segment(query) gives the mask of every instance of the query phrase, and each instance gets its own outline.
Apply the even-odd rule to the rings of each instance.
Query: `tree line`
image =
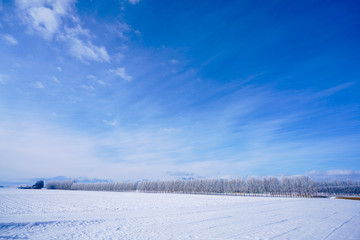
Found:
[[[115,182],[91,183],[76,183],[76,181],[52,181],[47,183],[47,189],[54,189],[75,190],[98,191],[128,191],[151,192],[176,193],[219,194],[245,195],[250,196],[274,196],[297,197],[317,197],[335,195],[360,195],[360,181],[344,181],[340,180],[330,181],[322,181],[316,182],[307,176],[297,176],[295,177],[253,177],[233,179],[202,179],[180,180],[152,181],[144,181],[128,183]]]
[[[42,180],[38,180],[34,185],[30,186],[22,186],[16,187],[19,189],[42,189],[44,186],[44,181]]]
[[[133,191],[137,190],[137,183],[131,183],[111,182],[103,182],[101,183],[73,183],[71,187],[71,190],[76,190],[95,191]]]

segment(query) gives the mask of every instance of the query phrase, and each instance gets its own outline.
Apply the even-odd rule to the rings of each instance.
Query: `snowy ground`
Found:
[[[328,199],[299,199],[255,197],[219,196],[170,194],[99,192],[48,190],[34,190],[0,189],[0,239],[360,239],[360,201]]]

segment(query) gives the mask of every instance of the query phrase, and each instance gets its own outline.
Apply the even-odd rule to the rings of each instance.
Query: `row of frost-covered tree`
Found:
[[[140,182],[137,189],[141,191],[160,192],[198,193],[203,193],[220,194],[225,193],[232,194],[257,195],[262,194],[274,196],[280,195],[287,196],[309,196],[316,195],[316,184],[309,177],[283,178],[270,177],[262,178],[249,177],[246,180],[242,179],[201,179],[186,181],[182,180],[166,181]]]
[[[205,179],[183,180],[151,181],[144,181],[133,183],[118,183],[114,182],[96,183],[77,183],[74,181],[52,181],[47,183],[47,189],[53,189],[78,190],[97,191],[130,191],[153,192],[182,193],[220,194],[253,195],[276,196],[303,197],[327,196],[337,194],[356,195],[360,194],[360,181],[326,181],[316,182],[306,176],[298,176],[294,177],[264,177],[262,178],[250,177],[246,179]]]
[[[76,183],[72,184],[71,189],[72,190],[78,190],[97,191],[133,191],[137,190],[137,183],[129,183],[111,182],[106,182],[102,183]]]

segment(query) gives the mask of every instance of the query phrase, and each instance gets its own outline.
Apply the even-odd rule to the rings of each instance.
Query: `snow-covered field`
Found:
[[[68,191],[54,190],[34,190],[0,189],[0,239],[360,239],[360,201],[328,199],[304,199],[253,197],[221,196],[169,194],[102,192]]]

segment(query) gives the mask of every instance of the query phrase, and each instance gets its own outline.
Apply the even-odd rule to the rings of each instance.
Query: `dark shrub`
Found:
[[[42,180],[40,180],[36,182],[32,187],[32,189],[42,189],[44,186],[44,181]]]

